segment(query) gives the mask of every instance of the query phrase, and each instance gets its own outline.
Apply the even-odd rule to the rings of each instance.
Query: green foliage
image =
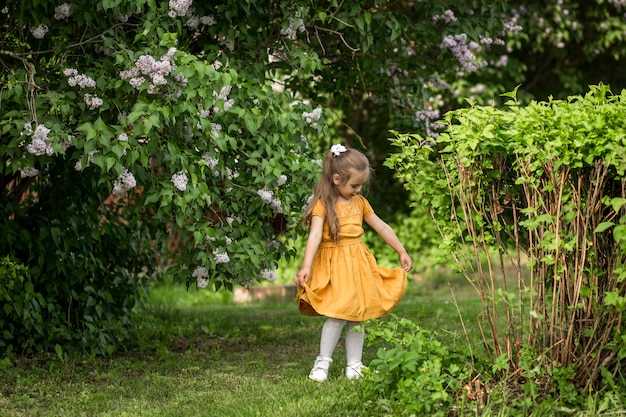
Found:
[[[366,336],[369,345],[378,346],[376,357],[370,363],[366,378],[362,382],[364,400],[380,415],[408,416],[417,415],[448,416],[449,408],[455,403],[458,392],[471,374],[470,368],[466,361],[466,352],[454,351],[439,341],[436,332],[422,328],[406,318],[399,318],[394,315],[390,321],[375,320],[370,322]]]
[[[299,232],[296,226],[319,171],[318,155],[347,130],[360,136],[361,126],[349,127],[355,112],[374,106],[384,110],[366,122],[377,129],[389,121],[393,103],[407,112],[400,119],[412,123],[414,107],[423,105],[422,83],[438,75],[458,76],[458,59],[451,51],[440,49],[441,34],[468,33],[468,40],[500,32],[499,14],[505,2],[476,2],[476,10],[462,5],[456,12],[463,21],[445,23],[431,19],[446,12],[441,2],[311,2],[299,0],[280,2],[233,1],[192,3],[137,0],[76,1],[66,5],[28,0],[9,0],[0,12],[0,54],[2,58],[0,102],[0,177],[3,229],[10,238],[3,251],[28,267],[35,291],[43,297],[42,310],[43,323],[43,346],[78,339],[97,351],[107,351],[108,336],[100,336],[100,330],[124,326],[143,283],[131,274],[151,243],[168,275],[187,284],[231,289],[236,285],[249,285],[272,273],[280,261],[296,255],[291,242]],[[387,151],[347,138],[348,142],[373,149],[372,160]],[[156,264],[151,259],[143,265],[149,274]],[[169,237],[166,251],[162,234]],[[27,348],[40,345],[33,340]]]
[[[446,129],[433,146],[424,146],[420,135],[396,135],[392,142],[403,149],[387,161],[405,178],[415,205],[430,212],[453,259],[480,296],[485,308],[485,317],[480,324],[486,331],[491,358],[507,374],[519,370],[519,348],[525,341],[545,355],[549,363],[557,368],[575,370],[574,384],[589,391],[599,386],[603,372],[620,376],[624,347],[621,332],[625,289],[622,275],[624,251],[620,226],[624,223],[624,174],[626,170],[623,139],[626,135],[622,122],[626,109],[623,95],[613,95],[607,86],[597,85],[586,95],[521,106],[516,100],[516,92],[508,93],[507,109],[477,106],[448,113],[445,118]],[[480,259],[490,260],[485,266]]]
[[[0,224],[0,232],[4,237],[0,251],[29,265],[16,285],[8,287],[10,302],[5,304],[3,310],[3,332],[0,338],[0,345],[4,351],[9,345],[27,353],[60,345],[79,346],[91,353],[109,353],[123,343],[137,303],[143,297],[146,283],[146,273],[153,270],[158,261],[153,245],[158,246],[156,226],[141,220],[130,206],[114,207],[105,204],[101,196],[107,193],[94,193],[93,189],[98,189],[97,178],[89,173],[80,174],[63,164],[55,164],[50,170],[50,184],[40,184],[36,192],[43,204],[30,207],[28,211],[20,212],[11,220]],[[1,215],[7,219],[9,207]]]

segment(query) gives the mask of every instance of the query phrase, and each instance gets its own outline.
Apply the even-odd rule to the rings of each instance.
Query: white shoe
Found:
[[[360,361],[346,367],[346,377],[351,380],[355,379],[359,379],[363,377],[363,370],[367,369],[368,368],[363,365],[364,364]]]
[[[326,380],[328,376],[328,372],[330,365],[333,361],[332,358],[328,357],[321,356],[317,356],[315,361],[314,366],[309,375],[309,378],[313,380],[318,382],[322,382]]]

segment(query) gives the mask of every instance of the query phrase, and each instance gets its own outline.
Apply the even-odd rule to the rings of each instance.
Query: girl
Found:
[[[324,160],[322,177],[304,214],[303,222],[310,225],[310,233],[306,245],[303,263],[294,280],[298,287],[297,301],[302,315],[327,317],[322,329],[319,354],[309,375],[310,379],[321,382],[326,380],[334,351],[344,326],[347,322],[346,347],[347,361],[346,376],[351,379],[361,378],[364,366],[361,362],[364,338],[361,321],[382,316],[390,311],[399,301],[406,289],[406,273],[412,269],[412,261],[393,230],[375,214],[368,201],[358,194],[369,179],[371,168],[368,160],[361,152],[338,145],[333,145]],[[361,240],[364,231],[362,225],[364,219],[399,255],[402,268],[387,268],[378,266],[373,255]]]

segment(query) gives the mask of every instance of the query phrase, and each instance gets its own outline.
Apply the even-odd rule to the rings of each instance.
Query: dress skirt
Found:
[[[389,268],[378,266],[375,258],[360,237],[342,239],[338,242],[322,242],[317,251],[312,264],[308,283],[298,289],[297,298],[300,314],[308,316],[324,316],[351,321],[360,321],[380,317],[391,311],[398,303],[406,291],[407,281],[405,270],[398,268]]]

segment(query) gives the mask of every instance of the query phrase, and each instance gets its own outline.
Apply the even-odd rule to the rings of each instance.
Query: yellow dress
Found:
[[[359,195],[352,198],[351,202],[346,204],[337,203],[335,207],[339,220],[340,230],[338,243],[334,242],[330,234],[328,224],[324,222],[323,237],[312,263],[310,276],[306,284],[298,289],[297,300],[301,314],[308,316],[323,316],[352,321],[361,321],[382,316],[392,310],[401,299],[406,289],[407,281],[405,270],[398,268],[388,268],[377,265],[376,259],[361,239],[364,232],[362,224],[364,218],[374,213],[373,209],[365,198]],[[319,199],[311,214],[325,218],[325,207]]]

